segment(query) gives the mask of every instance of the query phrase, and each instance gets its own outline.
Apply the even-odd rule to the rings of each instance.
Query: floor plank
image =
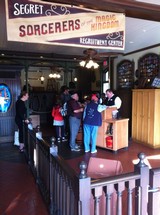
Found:
[[[45,204],[44,203],[38,188],[32,175],[28,165],[27,165],[24,154],[20,153],[17,147],[13,146],[12,142],[7,144],[1,144],[0,147],[0,214],[3,215],[38,215],[40,214],[47,215],[49,214]]]

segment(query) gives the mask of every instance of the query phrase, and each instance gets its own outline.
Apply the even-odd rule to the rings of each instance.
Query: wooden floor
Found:
[[[18,148],[11,143],[0,144],[0,215],[48,215],[47,209],[44,203],[38,188],[32,175],[28,165],[26,162],[25,155],[19,152]]]
[[[88,153],[84,153],[84,150],[82,149],[81,153],[77,152],[70,152],[68,148],[67,150],[66,148],[67,156],[63,156],[65,157],[67,163],[70,164],[73,169],[78,173],[79,171],[79,165],[81,161],[85,161],[88,164],[90,157],[93,157],[106,159],[117,160],[121,162],[123,169],[123,173],[126,173],[134,171],[134,163],[138,163],[138,154],[142,152],[145,153],[146,157],[146,162],[151,168],[155,168],[160,167],[160,149],[152,149],[141,144],[130,141],[128,149],[122,149],[115,153],[112,151],[104,149],[98,147],[97,149],[97,153],[95,154]],[[64,146],[66,147],[63,146],[63,149],[68,147]],[[59,151],[61,155],[61,151],[59,149]],[[64,150],[63,153],[64,155]]]
[[[13,145],[13,143],[5,143],[0,145],[0,214],[3,215],[40,215],[47,215],[48,211],[44,203],[40,193],[32,175],[28,165],[26,162],[24,154],[19,153],[18,147]],[[134,168],[133,161],[137,159],[138,153],[143,152],[145,153],[152,168],[160,167],[160,149],[152,149],[145,146],[137,143],[131,142],[129,144],[128,150],[119,150],[117,154],[110,151],[104,149],[98,148],[98,152],[94,155],[90,153],[84,153],[83,144],[81,144],[82,151],[78,152],[70,152],[67,141],[66,143],[60,143],[58,146],[60,155],[63,156],[67,163],[79,174],[79,165],[81,161],[86,161],[87,164],[90,158],[90,157],[94,157],[108,159],[117,160],[121,161],[124,173],[128,172],[132,172]],[[49,137],[45,137],[49,139]]]

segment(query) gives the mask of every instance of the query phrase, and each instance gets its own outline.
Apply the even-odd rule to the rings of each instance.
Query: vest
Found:
[[[111,106],[115,105],[115,100],[117,96],[115,95],[113,95],[110,99],[106,98],[106,101],[105,99],[104,103],[106,106]]]
[[[98,104],[93,101],[89,102],[91,103],[88,103],[85,112],[86,110],[84,121],[83,123],[88,125],[97,126],[101,126],[102,124],[102,117],[100,112],[98,112],[97,107],[98,109]]]

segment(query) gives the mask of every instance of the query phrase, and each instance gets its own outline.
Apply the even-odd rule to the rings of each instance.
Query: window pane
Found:
[[[103,83],[103,92],[107,92],[105,91],[110,88],[110,84],[108,83]]]

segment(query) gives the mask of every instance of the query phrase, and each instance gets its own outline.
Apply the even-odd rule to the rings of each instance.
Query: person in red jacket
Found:
[[[66,141],[64,129],[64,119],[62,114],[63,110],[61,105],[60,102],[59,100],[53,108],[52,111],[53,122],[53,126],[55,126],[56,134],[57,142]]]

